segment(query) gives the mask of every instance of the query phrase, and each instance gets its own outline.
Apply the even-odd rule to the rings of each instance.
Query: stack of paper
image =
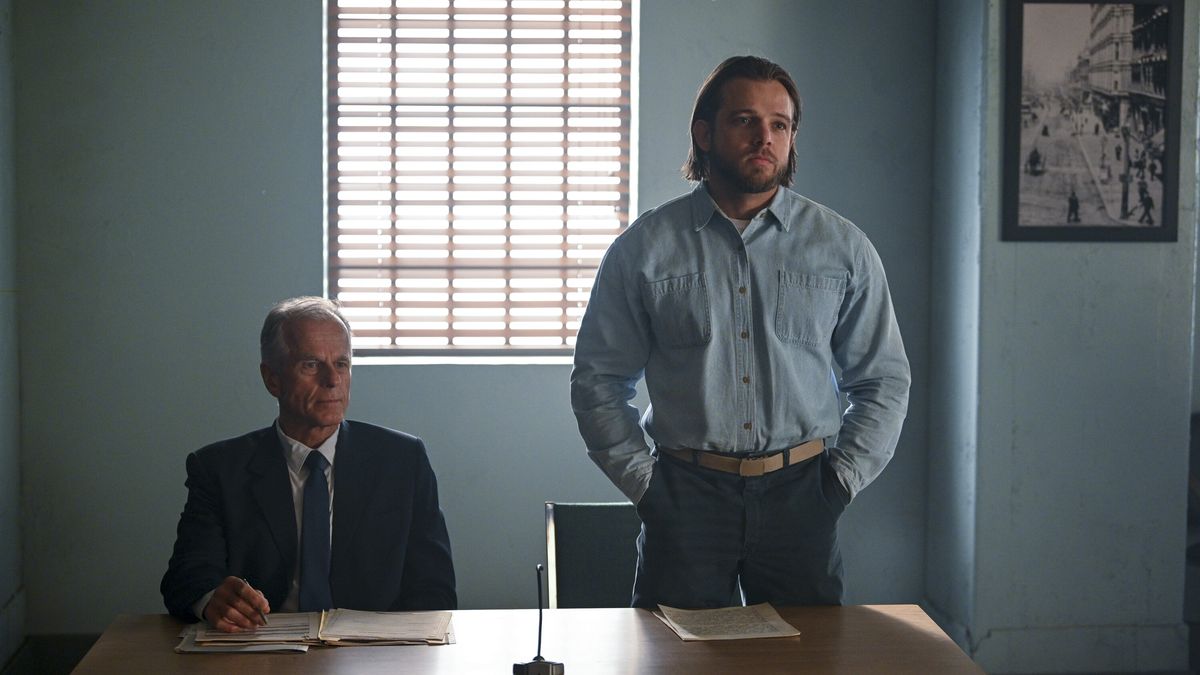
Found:
[[[375,612],[340,609],[323,612],[319,637],[324,644],[339,646],[374,644],[417,644],[440,645],[449,643],[451,611],[431,612]]]
[[[683,640],[725,640],[795,636],[801,634],[794,627],[784,621],[770,604],[764,603],[752,606],[697,610],[685,610],[659,605],[661,613],[654,614],[665,623]]]
[[[319,632],[321,613],[278,613],[270,616],[268,625],[259,627],[253,631],[238,633],[227,633],[209,627],[205,624],[192,624],[183,630],[181,643],[174,650],[178,652],[222,652],[307,651],[309,645],[319,644]]]

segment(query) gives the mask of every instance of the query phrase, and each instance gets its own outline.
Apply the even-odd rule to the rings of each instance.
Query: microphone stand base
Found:
[[[543,660],[539,658],[531,662],[517,663],[513,665],[513,675],[564,675],[564,666],[562,663]]]

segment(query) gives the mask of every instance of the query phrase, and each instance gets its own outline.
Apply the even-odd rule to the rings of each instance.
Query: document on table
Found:
[[[728,640],[795,636],[801,633],[783,619],[770,604],[764,603],[751,606],[693,610],[686,610],[659,605],[660,613],[654,613],[684,641],[707,640]]]
[[[451,611],[403,612],[378,612],[335,609],[323,613],[319,637],[325,644],[336,645],[374,644],[447,644],[449,640]]]
[[[267,642],[213,643],[197,644],[196,635],[200,628],[193,624],[184,629],[180,635],[181,641],[175,648],[176,653],[240,653],[263,652],[306,652],[310,646],[306,643],[292,642]]]
[[[317,637],[320,621],[320,613],[275,613],[270,616],[269,624],[248,632],[238,633],[227,633],[212,628],[204,624],[193,624],[186,627],[180,635],[181,640],[174,650],[180,653],[215,653],[283,651],[306,652],[310,644],[318,644]]]
[[[307,613],[273,613],[269,616],[268,625],[258,627],[251,631],[236,633],[228,633],[198,623],[194,641],[199,645],[212,644],[279,643],[317,643],[321,618],[321,612]]]

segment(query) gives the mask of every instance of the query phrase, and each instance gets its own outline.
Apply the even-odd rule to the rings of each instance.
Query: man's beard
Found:
[[[765,174],[740,169],[737,163],[730,162],[722,155],[716,152],[710,152],[708,158],[710,172],[718,174],[729,185],[733,187],[739,192],[745,194],[758,194],[770,191],[783,184],[786,170],[786,164],[773,173]]]

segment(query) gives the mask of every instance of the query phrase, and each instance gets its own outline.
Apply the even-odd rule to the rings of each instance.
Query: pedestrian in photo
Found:
[[[1138,220],[1139,224],[1143,223],[1154,226],[1155,222],[1151,213],[1154,207],[1154,201],[1148,190],[1141,193],[1140,201],[1140,205],[1142,209],[1142,213]]]
[[[1080,222],[1079,209],[1079,201],[1074,188],[1072,188],[1068,197],[1068,201],[1067,222]]]

